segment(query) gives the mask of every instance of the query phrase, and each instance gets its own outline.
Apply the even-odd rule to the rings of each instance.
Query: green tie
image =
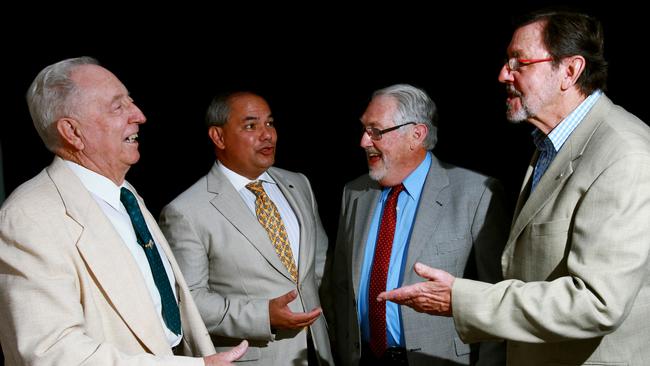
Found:
[[[123,187],[121,191],[120,199],[127,211],[131,220],[138,241],[145,253],[157,288],[161,297],[162,309],[162,317],[169,330],[178,335],[181,334],[181,321],[178,306],[163,264],[157,248],[148,229],[136,198],[131,191]]]

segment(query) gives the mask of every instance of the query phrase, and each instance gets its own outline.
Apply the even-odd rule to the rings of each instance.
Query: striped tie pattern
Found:
[[[270,199],[264,189],[261,181],[255,181],[246,185],[246,188],[250,190],[256,197],[255,204],[256,215],[259,222],[264,228],[274,246],[275,251],[283,264],[289,272],[294,282],[297,282],[298,276],[298,271],[289,242],[287,233],[279,212],[275,204]]]

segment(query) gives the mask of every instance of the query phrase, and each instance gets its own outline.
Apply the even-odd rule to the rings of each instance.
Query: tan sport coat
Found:
[[[493,286],[461,279],[455,281],[452,293],[453,311],[457,329],[465,342],[499,338],[508,339],[508,365],[611,365],[646,366],[650,364],[650,190],[650,128],[603,95],[566,141],[533,192],[529,194],[533,163],[528,170],[511,231],[502,259],[505,281]]]
[[[50,166],[15,190],[0,209],[0,313],[4,323],[0,328],[0,338],[7,365],[203,365],[203,360],[173,356],[141,273],[126,245],[89,192],[61,158],[56,157]],[[145,218],[156,243],[164,250],[174,272],[184,335],[181,344],[182,354],[204,356],[215,352],[207,332],[172,253],[155,220],[138,197]]]

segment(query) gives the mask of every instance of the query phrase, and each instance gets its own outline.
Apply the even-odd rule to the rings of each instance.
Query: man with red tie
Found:
[[[369,173],[347,184],[344,190],[331,282],[332,293],[336,295],[332,311],[328,311],[328,319],[335,328],[337,354],[341,365],[410,365],[469,364],[471,352],[473,360],[480,355],[481,364],[503,361],[503,347],[498,343],[479,349],[461,342],[450,319],[427,316],[395,304],[375,301],[380,292],[420,280],[411,269],[415,262],[423,262],[442,267],[460,276],[480,278],[487,281],[498,281],[501,277],[499,261],[509,222],[502,207],[500,186],[494,179],[439,161],[430,151],[436,144],[436,106],[424,91],[410,85],[398,84],[375,92],[361,120],[363,127],[360,145],[366,151]]]

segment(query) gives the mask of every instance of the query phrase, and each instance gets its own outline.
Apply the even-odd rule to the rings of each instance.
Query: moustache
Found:
[[[508,94],[513,95],[517,97],[522,97],[523,94],[520,91],[516,90],[514,86],[512,85],[508,85],[506,86],[507,92]]]

